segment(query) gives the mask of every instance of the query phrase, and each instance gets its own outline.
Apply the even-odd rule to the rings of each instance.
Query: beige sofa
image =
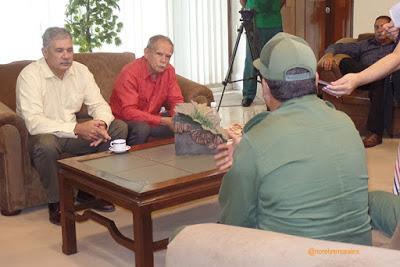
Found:
[[[374,247],[360,246],[336,242],[317,240],[273,232],[218,224],[198,224],[185,227],[168,245],[166,259],[167,267],[191,266],[224,267],[249,266],[253,267],[264,266],[346,266],[400,266],[400,225],[398,225],[391,239],[387,237],[382,233],[376,230],[372,230],[372,242]],[[376,156],[383,152],[381,159],[372,158],[367,150],[367,162],[379,160],[380,168],[368,169],[369,175],[369,190],[373,191],[377,190],[391,192],[392,188],[392,175],[393,165],[389,162],[394,162],[397,149],[397,142],[391,139],[385,141],[386,145],[379,148],[373,148]],[[343,254],[352,252],[344,249],[358,249],[359,254]],[[341,249],[346,251],[322,251],[326,249]],[[396,250],[383,249],[382,247],[396,249]],[[341,254],[322,254],[329,253],[343,253]]]
[[[46,199],[44,190],[40,182],[38,174],[32,166],[31,160],[27,148],[27,141],[28,133],[26,128],[22,119],[15,114],[15,92],[16,80],[21,70],[32,61],[19,61],[11,63],[0,65],[0,181],[0,206],[2,215],[11,215],[18,214],[21,209],[45,203]],[[115,78],[124,65],[132,61],[135,57],[133,53],[79,53],[74,55],[74,59],[86,65],[94,75],[95,79],[101,90],[102,95],[108,100],[111,94]],[[185,101],[193,100],[201,103],[213,101],[213,95],[210,89],[178,75],[177,79],[182,91]],[[78,115],[80,119],[88,116],[84,107]]]
[[[317,240],[273,232],[211,223],[212,224],[198,224],[185,227],[172,241],[168,246],[166,257],[166,267],[214,267],[240,267],[247,266],[256,267],[277,266],[281,267],[304,266],[310,267],[315,266],[358,266],[362,267],[389,266],[400,266],[400,251],[388,249],[321,240]]]

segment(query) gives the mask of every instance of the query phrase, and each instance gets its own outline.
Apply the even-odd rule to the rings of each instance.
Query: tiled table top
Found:
[[[116,154],[111,156],[81,161],[81,163],[95,170],[97,176],[134,191],[139,192],[147,185],[162,182],[181,177],[212,170],[215,169],[215,162],[212,155],[189,155],[177,156],[175,153],[175,144],[166,145],[120,154]]]

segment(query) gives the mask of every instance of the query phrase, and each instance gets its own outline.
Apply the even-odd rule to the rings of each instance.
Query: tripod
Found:
[[[224,86],[222,91],[221,96],[217,109],[219,111],[225,91],[228,84],[246,80],[257,79],[258,74],[254,77],[232,81],[231,76],[234,62],[239,44],[244,28],[246,31],[247,44],[249,45],[251,56],[253,61],[258,57],[259,53],[258,49],[254,45],[255,40],[256,42],[257,37],[254,32],[254,24],[253,19],[254,15],[254,11],[245,9],[238,11],[243,17],[239,20],[243,21],[237,31],[239,32],[237,36],[232,54],[227,73],[224,80],[222,83]]]

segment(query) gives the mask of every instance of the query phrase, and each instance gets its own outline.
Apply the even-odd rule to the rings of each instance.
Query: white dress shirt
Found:
[[[74,61],[72,65],[65,73],[63,79],[58,78],[51,70],[43,57],[25,67],[18,76],[16,88],[16,113],[24,119],[27,129],[31,135],[51,133],[59,137],[70,138],[75,138],[74,130],[76,123],[76,114],[81,108],[82,104],[86,105],[88,109],[88,114],[95,119],[102,120],[109,126],[114,117],[108,104],[102,96],[92,74],[85,65]]]

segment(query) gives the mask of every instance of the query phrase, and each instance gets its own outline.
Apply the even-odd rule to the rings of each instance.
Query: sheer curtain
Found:
[[[178,73],[188,78],[204,84],[220,83],[223,79],[228,66],[228,25],[227,0],[119,0],[120,9],[118,13],[119,19],[125,25],[120,35],[122,42],[121,46],[106,45],[96,51],[105,51],[116,52],[129,51],[134,52],[138,58],[143,55],[143,50],[149,37],[156,34],[163,34],[169,36],[175,44],[175,51],[172,61]],[[52,26],[64,26],[64,12],[68,0],[13,0],[13,1],[0,1],[0,22],[3,40],[0,44],[0,64],[25,59],[36,59],[41,57],[41,36],[46,28]]]

